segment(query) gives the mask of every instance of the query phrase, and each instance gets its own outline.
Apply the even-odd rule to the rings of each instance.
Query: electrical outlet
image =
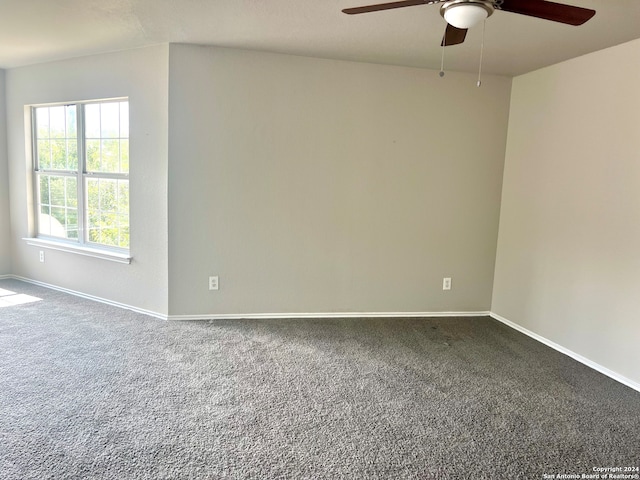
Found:
[[[451,278],[449,277],[445,277],[444,279],[443,277],[443,282],[442,286],[443,290],[451,290]]]
[[[219,281],[218,276],[210,276],[209,279],[209,290],[218,290],[219,288]]]
[[[43,263],[45,262],[45,255],[43,250],[39,251],[39,261]]]

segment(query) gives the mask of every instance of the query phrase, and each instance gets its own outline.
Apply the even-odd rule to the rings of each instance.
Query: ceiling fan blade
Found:
[[[467,29],[461,29],[449,24],[448,23],[440,46],[448,46],[460,44],[464,42],[467,33]]]
[[[563,4],[556,3],[544,0],[504,0],[502,4],[498,7],[501,10],[544,19],[576,26],[583,24],[594,16],[596,12],[594,10]]]
[[[447,0],[403,0],[394,2],[358,7],[342,9],[342,12],[348,14],[358,14],[371,12],[413,6],[441,3]]]

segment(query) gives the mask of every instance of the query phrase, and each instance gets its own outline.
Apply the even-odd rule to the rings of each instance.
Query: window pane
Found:
[[[85,122],[85,137],[95,139],[100,137],[100,104],[89,104],[84,106]]]
[[[77,170],[78,166],[77,145],[77,123],[75,106],[58,106],[56,107],[40,107],[35,109],[36,121],[36,138],[38,165],[39,169],[64,170]]]
[[[51,205],[61,206],[65,205],[65,177],[60,177],[50,176],[50,191]]]
[[[48,235],[63,238],[77,239],[78,235],[77,192],[77,182],[76,177],[47,175],[40,175],[39,180],[40,195],[39,216],[38,222],[39,228],[39,234]]]
[[[40,213],[40,217],[38,223],[38,232],[42,235],[50,235],[54,237],[67,238],[66,231],[64,227],[64,208],[51,207],[49,210],[48,206],[46,210],[51,213]]]
[[[120,213],[129,211],[129,186],[128,181],[118,181],[118,210]]]
[[[49,194],[50,190],[49,185],[49,175],[44,175],[39,177],[40,199],[40,205],[50,205],[50,199]]]
[[[66,169],[72,171],[77,171],[78,167],[78,159],[77,144],[77,140],[67,140],[67,164]]]
[[[128,180],[103,179],[87,178],[86,182],[87,200],[87,228],[89,241],[105,245],[129,248],[129,187]]]
[[[66,238],[66,232],[64,227],[65,221],[65,209],[62,207],[57,207],[51,206],[51,230],[50,234],[56,236]]]
[[[128,141],[125,145],[124,162],[121,158],[123,154],[120,150],[121,141],[114,139],[110,140],[86,140],[87,172],[122,173],[128,173],[129,164],[128,151]]]
[[[51,138],[65,138],[66,128],[66,114],[64,106],[60,106],[56,107],[49,107],[50,121],[50,134]]]
[[[120,102],[120,138],[129,138],[129,102]]]
[[[117,215],[110,213],[103,213],[101,216],[101,220],[100,243],[111,246],[117,246],[118,242],[118,236],[119,236],[117,220]]]
[[[66,208],[72,207],[77,208],[77,180],[73,177],[49,176],[44,176],[41,179],[41,190],[43,184],[42,180],[48,180],[49,182],[48,187],[49,191],[50,204],[53,206],[58,206]],[[41,200],[43,197],[41,193]],[[42,202],[43,204],[49,202]]]
[[[89,172],[97,172],[101,170],[100,140],[86,140],[86,170]]]
[[[100,182],[99,189],[99,203],[101,211],[107,211],[111,212],[116,210],[117,199],[116,196],[116,180],[107,180],[103,179],[98,181]]]
[[[120,173],[129,173],[129,139],[124,139],[120,141]]]
[[[119,140],[102,140],[102,159],[101,170],[105,172],[114,173],[119,173]]]
[[[107,140],[86,140],[87,172],[122,173],[128,173],[129,162],[128,157],[128,142],[126,145],[127,149],[125,163],[126,170],[122,168],[120,147],[121,141],[116,139],[111,139]]]
[[[63,138],[62,140],[52,140],[51,145],[52,163],[50,168],[57,170],[66,170],[67,162],[66,142]]]
[[[66,117],[67,115],[66,124],[66,138],[77,138],[77,127],[76,108],[75,104],[70,106],[66,107]]]
[[[66,227],[67,233],[67,238],[74,239],[78,239],[78,216],[77,209],[67,209],[67,223]]]
[[[100,229],[97,227],[92,227],[94,228],[89,228],[88,233],[88,241],[94,243],[100,243]]]
[[[49,140],[38,140],[37,143],[38,165],[40,169],[47,169],[51,168],[51,148]]]
[[[100,108],[101,112],[100,116],[101,122],[101,138],[118,138],[120,130],[120,109],[119,107],[120,103],[101,103]]]
[[[121,215],[119,218],[119,233],[118,246],[124,248],[129,248],[129,219],[128,215]]]
[[[67,177],[66,176],[65,181],[66,202],[65,206],[75,208],[77,208],[78,203],[77,200],[77,178]]]
[[[95,173],[99,172],[112,173],[128,173],[129,169],[129,124],[128,115],[129,111],[128,102],[108,102],[104,103],[85,105],[86,159],[86,171]]]
[[[50,235],[51,233],[51,224],[50,207],[42,207],[39,215],[39,219],[38,230],[39,234]]]
[[[89,179],[86,183],[87,209],[91,212],[99,212],[99,180]]]
[[[36,133],[38,138],[49,138],[49,108],[45,107],[41,108],[35,108],[36,122]]]

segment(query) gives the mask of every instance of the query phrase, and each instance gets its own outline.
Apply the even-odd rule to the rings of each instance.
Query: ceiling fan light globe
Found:
[[[456,5],[452,5],[445,10],[444,15],[445,20],[452,26],[462,29],[467,29],[486,19],[488,16],[488,11],[482,6],[471,4],[458,4]]]

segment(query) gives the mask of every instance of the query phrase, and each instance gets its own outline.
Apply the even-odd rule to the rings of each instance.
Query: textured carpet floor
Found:
[[[640,466],[640,394],[490,319],[482,318],[411,319],[364,319],[167,322],[13,280],[0,280],[0,355],[0,479],[142,479],[219,478],[490,479],[543,478],[543,474],[591,474],[594,467]],[[24,304],[10,292],[36,297],[42,300]]]

